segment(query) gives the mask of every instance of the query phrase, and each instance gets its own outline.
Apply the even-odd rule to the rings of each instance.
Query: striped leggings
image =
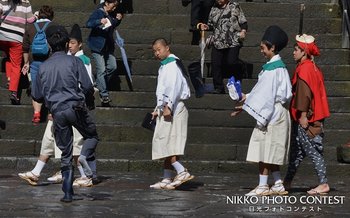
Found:
[[[320,134],[311,139],[307,134],[305,130],[297,123],[293,123],[292,132],[292,137],[291,146],[288,169],[285,179],[285,181],[290,182],[292,181],[296,173],[299,166],[304,158],[307,156],[313,161],[314,167],[319,179],[319,183],[323,184],[327,183],[326,171],[326,167],[325,162],[323,156],[323,146],[322,142],[323,138],[323,133]]]

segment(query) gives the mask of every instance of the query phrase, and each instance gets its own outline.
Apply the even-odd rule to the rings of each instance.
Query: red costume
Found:
[[[311,107],[313,114],[308,118],[309,122],[313,122],[321,120],[330,116],[326,92],[325,88],[324,83],[323,75],[319,68],[309,59],[308,59],[298,64],[298,65],[292,79],[293,92],[293,96],[290,109],[291,115],[294,121],[298,121],[300,117],[300,111],[298,111],[293,107],[295,98],[294,99],[295,93],[295,88],[298,78],[302,80],[307,84],[311,91],[313,97],[311,103]]]

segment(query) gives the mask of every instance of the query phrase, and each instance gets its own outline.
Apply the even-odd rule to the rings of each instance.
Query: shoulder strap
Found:
[[[10,7],[3,15],[3,17],[4,18],[0,19],[0,23],[1,23],[5,20],[7,16],[13,8],[13,7],[12,3]]]
[[[45,30],[50,22],[46,22],[42,28],[40,29],[40,28],[37,22],[35,22],[34,25],[37,32],[41,31],[41,30],[44,31],[45,31]]]
[[[40,28],[38,24],[39,23],[34,22],[34,25],[37,32],[41,31],[40,30]]]
[[[184,78],[186,79],[187,84],[189,88],[191,87],[190,84],[190,77],[188,73],[181,60],[176,58],[174,59],[176,59],[176,63],[177,65],[180,69]]]
[[[45,31],[45,30],[49,24],[51,22],[49,21],[45,23],[41,30]]]

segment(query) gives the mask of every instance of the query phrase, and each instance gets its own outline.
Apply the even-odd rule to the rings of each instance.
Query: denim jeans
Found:
[[[111,53],[103,54],[96,53],[92,52],[92,56],[95,61],[96,69],[96,84],[99,91],[100,98],[101,97],[108,97],[109,95],[107,88],[107,85],[108,81],[117,68],[116,59]]]

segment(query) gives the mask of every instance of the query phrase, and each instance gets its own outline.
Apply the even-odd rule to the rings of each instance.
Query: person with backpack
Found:
[[[6,71],[6,75],[8,82],[8,89],[10,92],[10,100],[13,105],[20,105],[20,100],[18,94],[18,90],[21,72],[22,56],[22,48],[23,36],[27,24],[32,23],[36,20],[36,16],[32,12],[32,8],[29,0],[0,0],[0,8],[2,8],[3,13],[1,14],[0,39],[0,47],[5,53],[8,58],[5,65]]]
[[[52,7],[47,5],[43,5],[39,11],[38,20],[34,23],[27,26],[24,36],[23,43],[23,56],[24,64],[22,68],[22,73],[25,75],[29,75],[28,73],[30,72],[30,79],[32,86],[35,85],[36,77],[37,73],[42,62],[46,60],[49,56],[49,47],[47,43],[46,36],[44,31],[48,26],[52,25],[51,21],[53,20],[54,16],[54,12]],[[34,109],[34,112],[32,120],[33,124],[38,124],[41,119],[41,110],[42,104],[32,100],[32,104]],[[30,64],[30,59],[32,61]]]

